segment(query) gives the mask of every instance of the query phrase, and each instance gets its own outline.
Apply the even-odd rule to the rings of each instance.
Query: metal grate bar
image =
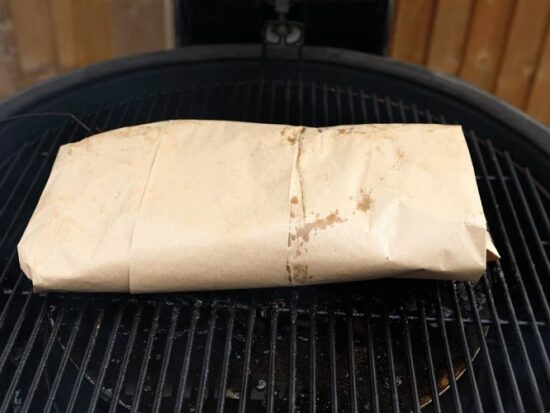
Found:
[[[343,124],[342,107],[341,97],[342,91],[339,85],[337,85],[336,88],[335,95],[336,99],[337,119],[338,124]]]
[[[517,323],[517,317],[511,299],[506,281],[503,273],[499,270],[498,275],[504,290],[504,297],[509,311],[512,317],[512,325],[518,341],[521,347],[521,357],[528,371],[528,376],[532,392],[538,407],[541,408],[543,404],[538,386],[534,374],[532,366],[528,358],[524,340],[520,329]],[[485,183],[489,193],[494,208],[501,232],[505,241],[506,248],[509,255],[513,256],[510,242],[505,228],[493,188],[489,180],[484,179]],[[483,278],[485,292],[488,299],[491,312],[495,321],[499,320],[498,314],[495,307],[492,292],[487,284],[487,280]],[[484,176],[487,176],[487,170],[483,157],[478,155],[478,160]],[[476,154],[480,155],[480,151],[475,134],[471,133]],[[507,352],[506,345],[503,340],[501,341],[503,350]],[[519,270],[515,264],[516,275],[516,279],[519,278]],[[490,156],[497,156],[493,151]]]
[[[6,275],[8,274],[8,270],[12,268],[14,261],[17,256],[17,250],[18,249],[14,248],[1,274],[0,275],[0,286],[7,279]],[[0,327],[0,329],[3,323],[1,320],[2,320],[2,316],[0,316]],[[9,304],[9,301],[8,301],[4,307],[4,309],[9,307],[7,304]],[[13,290],[17,289],[14,285]]]
[[[208,329],[205,350],[203,361],[196,406],[195,410],[200,413],[203,408],[207,393],[209,370],[210,361],[212,350],[213,340],[216,324],[218,305],[216,301],[212,303],[208,324]]]
[[[173,116],[174,118],[178,118],[181,111],[182,105],[184,100],[184,96],[185,96],[182,90],[177,90],[175,95],[179,96],[178,97],[176,102],[174,106],[173,104],[174,109]]]
[[[473,310],[473,314],[476,321],[476,330],[480,345],[481,351],[485,360],[489,378],[489,383],[492,390],[492,394],[498,411],[504,411],[504,407],[502,401],[493,365],[488,346],[480,319],[476,301],[475,300],[471,283],[464,283],[465,286],[470,306]],[[519,390],[514,374],[510,378],[512,385],[513,396],[515,397],[515,401],[519,411],[524,411],[523,405],[519,394]],[[505,362],[508,363],[507,367],[508,367],[507,371],[511,371],[510,359],[505,357]],[[501,334],[500,338],[504,339]]]
[[[239,413],[244,413],[246,410],[246,406],[248,395],[248,384],[250,372],[250,366],[252,350],[253,336],[256,315],[256,311],[254,303],[252,303],[249,312],[245,351],[244,355],[240,394],[239,407],[238,409]]]
[[[392,123],[394,122],[393,114],[391,106],[391,102],[388,96],[387,95],[384,99],[385,106],[388,119],[389,122]]]
[[[527,179],[528,185],[535,201],[539,214],[542,219],[543,225],[545,229],[548,237],[550,234],[550,220],[546,211],[544,207],[535,183],[530,171],[526,168],[525,172]]]
[[[351,87],[347,88],[348,105],[348,109],[351,119],[351,124],[355,124],[355,115],[354,98],[353,93]]]
[[[27,199],[32,192],[35,185],[44,168],[47,163],[47,156],[42,161],[39,169],[24,195],[19,201],[19,206],[9,223],[3,234],[2,238],[0,238],[0,250],[3,247],[8,236],[12,235],[12,228],[15,224],[23,207],[26,203]],[[13,186],[0,212],[0,219],[2,219],[7,211],[19,188],[22,184],[31,166],[34,162],[34,159],[38,156],[40,147],[46,136],[48,136],[48,131],[46,131],[40,139],[40,144],[36,146],[31,156],[31,160],[26,165]],[[52,151],[56,146],[57,141],[61,135],[60,131],[50,144],[48,153]]]
[[[207,116],[207,112],[209,108],[209,102],[211,102],[213,87],[204,86],[199,89],[206,92],[205,93],[204,104],[202,105],[202,109],[199,115],[198,116],[199,119],[205,119]],[[235,86],[235,90],[239,90],[240,86],[239,82]],[[236,110],[237,106],[237,105],[233,106]]]
[[[12,234],[12,229],[18,220],[24,205],[27,203],[29,197],[34,191],[34,189],[39,179],[43,177],[44,172],[46,172],[45,167],[48,163],[48,157],[44,157],[40,164],[39,168],[23,196],[19,201],[19,206],[13,215],[8,226],[5,230],[3,237],[0,240],[0,251],[5,244],[7,237]],[[24,178],[29,170],[30,165],[34,164],[34,160],[38,154],[44,140],[48,133],[46,132],[40,139],[40,143],[36,147],[32,154],[30,159],[13,187],[4,204],[4,208],[0,212],[0,220],[2,217],[11,201],[24,180]],[[48,148],[47,154],[50,154],[56,147],[64,129],[69,124],[66,120],[52,140]],[[80,125],[76,124],[70,136],[73,137]]]
[[[100,393],[105,375],[110,362],[112,353],[122,319],[125,308],[124,303],[118,307],[118,309],[108,341],[107,346],[100,368],[89,405],[88,412],[91,413],[95,412]]]
[[[488,148],[495,167],[497,171],[497,175],[501,180],[501,188],[503,189],[507,203],[510,207],[514,223],[520,237],[523,250],[527,258],[533,279],[537,286],[537,293],[543,306],[545,316],[550,322],[550,308],[536,270],[533,259],[529,250],[526,238],[519,222],[519,219],[509,192],[508,187],[502,180],[502,171],[491,143],[489,141]],[[516,271],[516,277],[520,285],[523,297],[531,324],[536,325],[533,321],[535,319],[534,312],[522,279],[513,249],[510,246],[510,258]],[[539,342],[541,351],[544,357],[544,360],[550,382],[550,361],[542,343],[542,339],[538,330],[535,333]],[[527,216],[532,219],[529,211]],[[523,196],[523,192],[520,192],[520,196]],[[507,153],[505,156],[509,156]]]
[[[455,411],[458,413],[462,412],[462,407],[455,377],[452,358],[449,343],[447,332],[446,324],[443,318],[442,310],[443,306],[441,298],[440,287],[438,282],[436,288],[436,294],[437,312],[439,316],[439,323],[441,335],[444,345],[444,349],[445,357],[447,364],[448,374],[451,391],[453,397],[454,407]]]
[[[361,89],[360,94],[361,111],[363,123],[367,123],[369,122],[367,109],[366,104],[367,97],[366,96],[364,90],[362,90]]]
[[[310,307],[309,316],[309,321],[310,325],[309,334],[309,372],[310,376],[309,385],[309,408],[310,412],[315,413],[317,409],[317,361],[316,352],[317,332],[317,328],[316,305],[314,304]]]
[[[367,354],[369,362],[370,383],[372,402],[372,410],[375,412],[380,412],[380,397],[378,388],[378,384],[376,368],[376,359],[372,329],[372,325],[371,323],[370,316],[367,315],[365,319],[366,332],[367,336]]]
[[[228,375],[229,369],[229,364],[232,347],[233,330],[234,326],[235,316],[235,311],[233,306],[230,306],[228,310],[229,314],[226,326],[226,338],[224,348],[224,353],[221,372],[220,377],[221,377],[219,386],[217,412],[219,413],[223,412],[225,404],[225,395],[227,384]]]
[[[258,86],[257,105],[256,118],[254,119],[259,120],[263,117],[261,115],[262,113],[263,101],[265,93],[265,81],[262,79]]]
[[[158,412],[160,409],[164,392],[166,376],[168,371],[168,368],[172,353],[172,349],[180,310],[178,306],[173,306],[171,310],[171,317],[169,330],[167,336],[163,354],[162,363],[158,378],[152,409],[152,412]]]
[[[523,188],[519,181],[516,171],[516,169],[513,164],[509,153],[505,153],[505,157],[506,163],[516,190],[519,195],[523,209],[526,213],[530,228],[535,237],[537,249],[544,265],[545,274],[549,279],[550,275],[550,263],[547,255],[544,249],[541,237],[530,208],[529,208]],[[538,272],[535,268],[528,248],[525,246],[530,265],[535,276],[537,284],[541,291],[544,291],[538,277]],[[550,314],[550,309],[546,298],[546,294],[542,294],[544,299],[543,302],[545,314]]]
[[[271,86],[270,104],[269,107],[269,123],[273,123],[274,122],[275,110],[275,106],[277,89],[277,85],[273,83]]]
[[[454,311],[456,315],[456,325],[459,332],[463,350],[464,351],[466,367],[466,372],[468,376],[473,393],[474,402],[477,412],[483,412],[483,408],[476,378],[474,373],[475,371],[473,367],[472,356],[470,351],[465,329],[460,308],[457,291],[458,291],[457,282],[452,282],[450,287],[451,287],[452,302],[454,306]]]
[[[348,356],[348,360],[350,381],[351,411],[354,413],[358,412],[358,405],[357,396],[358,392],[357,387],[356,368],[355,351],[354,341],[353,324],[353,310],[350,304],[348,307],[347,328]]]
[[[42,325],[47,307],[47,299],[42,301],[40,312],[36,319],[30,335],[26,344],[23,352],[18,362],[18,365],[13,375],[0,409],[2,413],[8,411],[12,397],[28,359]]]
[[[517,339],[521,349],[521,355],[527,369],[528,376],[532,391],[538,407],[543,411],[543,404],[542,399],[535,375],[533,367],[528,355],[524,337],[517,323],[513,323],[512,325],[516,334]],[[513,319],[517,318],[508,287],[504,278],[505,276],[499,266],[498,271],[499,280],[502,282],[506,303],[509,311]],[[488,287],[487,287],[486,291],[490,291]]]
[[[399,397],[397,389],[396,372],[393,350],[392,339],[390,324],[387,310],[385,302],[383,305],[383,311],[384,329],[386,345],[388,367],[389,371],[388,371],[391,394],[392,407],[394,412],[399,413],[400,409],[399,404]]]
[[[296,290],[293,290],[292,296],[290,306],[291,306],[290,317],[290,348],[289,385],[288,402],[289,412],[295,412],[296,394],[296,371],[297,335],[296,327],[297,315],[296,307],[297,295]]]
[[[143,304],[140,304],[134,314],[132,324],[124,354],[116,382],[109,410],[110,413],[115,413],[118,404],[121,392],[125,379],[127,369],[131,354],[133,350],[136,337],[138,332],[138,328],[141,321],[143,310]]]
[[[424,300],[420,299],[418,303],[420,311],[420,322],[422,333],[423,339],[425,346],[427,366],[428,367],[429,381],[432,394],[432,399],[434,411],[441,412],[441,408],[439,398],[439,394],[437,386],[437,379],[434,366],[429,334],[427,324],[426,317]]]
[[[21,147],[14,155],[14,156],[4,161],[2,169],[3,169],[4,165],[9,165],[6,171],[2,174],[2,178],[0,181],[0,191],[2,190],[6,182],[13,172],[13,168],[17,165],[21,157],[25,150],[27,150],[29,146],[28,141],[25,141]],[[2,205],[2,209],[4,209],[5,205]]]
[[[544,363],[547,378],[550,382],[550,362],[539,330],[537,326],[532,305],[520,272],[510,240],[507,236],[507,230],[502,226],[501,229],[507,240],[506,244],[508,249],[509,255],[515,269],[514,276],[520,288],[521,293],[527,312],[536,341],[538,347]],[[505,194],[521,238],[522,244],[526,242],[525,238],[517,217],[507,186],[501,180],[501,186],[504,190]],[[488,141],[488,146],[490,154],[497,171],[498,176],[501,177],[502,173],[493,147],[490,141]],[[534,282],[539,282],[536,276],[536,271],[533,265],[532,259],[526,247],[526,244],[523,244],[533,275]],[[544,303],[546,300],[542,286],[538,283],[537,294],[542,297]],[[513,312],[513,320],[517,319],[510,297],[510,311]],[[504,287],[509,297],[508,287],[505,283]],[[495,209],[499,209],[498,204]],[[500,272],[502,270],[499,264]],[[500,278],[504,278],[503,274]]]
[[[405,338],[406,347],[407,363],[411,383],[410,383],[414,409],[415,413],[419,413],[421,409],[419,397],[418,392],[418,385],[417,380],[411,340],[411,336],[408,317],[408,312],[405,304],[402,311],[403,326]]]
[[[26,317],[29,310],[30,305],[32,296],[30,294],[26,299],[21,310],[10,335],[8,339],[0,356],[0,373],[2,373],[9,356],[11,354],[11,350],[20,331],[23,323]],[[7,313],[8,307],[3,310]],[[3,317],[2,321],[6,319]]]
[[[250,101],[251,103],[252,86],[252,82],[248,81],[247,83],[246,81],[245,93],[245,97],[244,101],[242,119],[245,121],[250,121],[250,114],[249,116],[251,106]]]
[[[291,84],[290,79],[287,79],[285,87],[285,118],[284,118],[286,123],[290,123],[291,122],[290,118],[291,98]]]
[[[175,405],[175,411],[178,412],[182,411],[185,389],[186,387],[193,346],[197,323],[200,316],[201,301],[197,300],[194,304],[188,334],[184,357],[183,365],[181,371],[181,376],[178,388]]]
[[[44,407],[44,412],[46,413],[50,412],[53,406],[56,395],[58,389],[70,355],[80,328],[83,317],[87,307],[86,305],[78,314],[76,318],[73,326],[62,357],[55,377],[50,389],[48,398]]]
[[[277,303],[273,300],[271,307],[270,334],[269,357],[268,377],[267,384],[267,412],[272,413],[274,410],[275,384],[275,360],[277,352],[277,326],[279,311]]]
[[[331,305],[328,312],[329,349],[330,363],[330,391],[331,409],[334,413],[338,412],[338,404],[337,381],[337,368],[336,359],[335,326],[334,327],[335,321],[334,316]]]
[[[19,270],[19,275],[11,294],[8,297],[6,304],[2,310],[2,312],[0,315],[0,329],[2,329],[7,319],[12,302],[16,299],[16,295],[14,292],[18,289],[24,278],[22,273]],[[2,363],[0,361],[0,373],[2,370],[2,366],[1,368]],[[25,311],[20,311],[20,316],[23,312]]]
[[[503,332],[501,326],[497,322],[496,326],[499,338],[499,342],[501,350],[505,357],[506,363],[506,367],[507,373],[512,383],[514,392],[518,391],[517,392],[518,401],[521,400],[520,393],[516,377],[514,373],[514,370],[508,350],[508,347],[505,341]],[[486,278],[482,278],[482,282],[484,290],[493,319],[497,320],[499,319],[499,315],[497,311],[493,296],[487,281]],[[521,404],[522,408],[523,410],[523,404]]]
[[[130,411],[133,413],[138,413],[146,377],[147,371],[151,357],[151,354],[155,337],[158,329],[160,313],[163,305],[158,301],[155,305],[154,315],[149,330],[147,341],[141,366],[131,407]]]
[[[75,381],[72,389],[67,408],[67,411],[73,411],[75,406],[77,396],[79,392],[86,369],[91,358],[92,351],[94,350],[95,343],[104,318],[105,312],[104,305],[99,310],[94,326],[90,335],[82,361]]]
[[[324,121],[323,125],[325,126],[329,125],[329,112],[328,91],[328,87],[326,83],[323,83],[322,87],[323,107]]]
[[[298,104],[298,114],[299,114],[298,118],[298,122],[301,126],[304,122],[303,118],[304,108],[303,100],[304,92],[304,87],[303,80],[302,76],[300,76],[299,83]]]
[[[29,160],[25,165],[22,171],[19,173],[18,178],[14,184],[11,191],[3,203],[3,207],[0,211],[0,219],[4,216],[5,212],[10,204],[14,198],[16,190],[20,186],[40,152],[40,149],[45,140],[45,138],[49,136],[50,132],[49,130],[46,130],[41,136],[39,140],[39,144],[36,145],[33,151]],[[56,141],[61,135],[60,131],[49,145],[49,152],[56,147]],[[7,235],[7,230],[0,242],[0,245],[2,245]],[[42,165],[46,163],[46,158],[43,158]],[[67,120],[64,125],[64,126],[68,124]],[[30,193],[30,187],[29,190]]]
[[[381,122],[381,117],[378,99],[377,95],[373,93],[372,96],[372,102],[373,106],[374,116],[376,122],[379,123]]]
[[[57,316],[42,355],[31,383],[25,397],[24,402],[21,408],[21,413],[28,412],[34,398],[36,391],[52,349],[60,328],[65,316],[65,308],[61,308]]]
[[[311,84],[311,107],[312,123],[313,125],[317,125],[317,102],[316,89],[316,85],[314,81],[312,79]]]

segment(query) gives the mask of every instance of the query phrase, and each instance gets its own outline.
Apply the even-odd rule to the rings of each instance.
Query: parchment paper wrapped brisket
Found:
[[[487,232],[486,223],[465,139],[459,126],[407,124],[337,126],[323,129],[220,121],[175,120],[113,130],[61,147],[46,187],[18,247],[21,268],[33,282],[35,290],[131,292],[135,293],[299,285],[390,277],[427,278],[476,281],[485,270],[487,251],[496,254]]]

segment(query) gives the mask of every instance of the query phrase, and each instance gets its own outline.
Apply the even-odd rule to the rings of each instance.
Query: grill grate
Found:
[[[31,294],[31,285],[19,270],[15,247],[37,201],[60,144],[81,139],[87,132],[72,120],[64,120],[22,142],[18,150],[0,164],[0,291],[0,411],[168,411],[405,411],[446,411],[452,406],[455,411],[543,411],[550,406],[549,304],[550,197],[526,169],[515,164],[511,155],[497,150],[490,141],[470,131],[466,133],[491,231],[503,257],[476,286],[468,283],[396,280],[285,289],[138,296]],[[82,115],[81,119],[96,131],[107,130],[121,126],[173,118],[211,118],[314,125],[379,122],[447,123],[453,121],[406,102],[340,85],[265,80],[257,82],[205,84],[131,98]]]

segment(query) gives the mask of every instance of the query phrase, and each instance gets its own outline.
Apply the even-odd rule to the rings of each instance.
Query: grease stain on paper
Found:
[[[361,211],[366,212],[370,209],[373,203],[373,201],[369,194],[363,193],[362,192],[360,200],[357,203],[356,209]]]
[[[334,224],[339,223],[346,222],[342,218],[338,216],[339,212],[337,209],[336,211],[330,214],[323,218],[318,218],[313,222],[309,223],[305,223],[303,227],[297,229],[297,236],[307,242],[309,241],[311,231],[323,230],[334,225]]]
[[[309,276],[308,271],[308,266],[307,264],[299,263],[294,263],[293,266],[294,281],[295,281],[299,283],[305,283],[310,280],[313,278]]]

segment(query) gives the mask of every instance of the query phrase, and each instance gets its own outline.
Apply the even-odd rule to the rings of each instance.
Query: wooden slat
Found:
[[[9,4],[11,11],[15,32],[14,33],[19,65],[22,74],[27,75],[40,75],[41,72],[48,72],[56,70],[56,59],[53,38],[53,29],[51,23],[48,3],[41,0],[11,0]]]
[[[50,8],[54,30],[55,46],[58,64],[59,68],[63,71],[76,68],[78,63],[76,53],[76,37],[73,13],[74,0],[50,0]]]
[[[394,58],[417,64],[423,64],[426,58],[430,35],[435,4],[435,0],[401,0],[396,2],[395,11],[395,17],[390,50],[390,56]]]
[[[144,52],[158,50],[166,48],[166,40],[164,6],[164,0],[118,0],[111,3],[111,12],[113,36],[113,52],[117,56]]]
[[[489,91],[493,90],[495,83],[496,76],[507,39],[507,35],[510,25],[510,21],[514,7],[514,0],[476,0],[475,2],[463,64],[459,74],[463,78]]]
[[[0,99],[4,98],[16,91],[18,71],[17,64],[17,58],[15,53],[13,27],[9,6],[7,0],[0,0]]]
[[[545,43],[539,62],[536,74],[532,85],[527,107],[527,111],[529,114],[550,127],[550,23],[547,29]]]
[[[514,13],[509,35],[496,84],[495,95],[520,108],[524,108],[526,104],[540,54],[544,41],[550,8],[550,0],[518,0]]]
[[[173,0],[164,0],[164,37],[164,44],[165,48],[170,49],[176,47],[175,32],[175,21],[176,17],[175,14],[176,12],[174,2]]]
[[[117,3],[119,0],[111,2],[108,0],[79,0],[72,2],[72,16],[75,36],[74,41],[75,46],[76,66],[80,67],[113,57],[112,48],[112,27],[110,13],[110,3]]]
[[[427,62],[427,66],[436,70],[451,74],[456,74],[460,68],[462,61],[473,5],[473,0],[438,0],[431,36]]]

